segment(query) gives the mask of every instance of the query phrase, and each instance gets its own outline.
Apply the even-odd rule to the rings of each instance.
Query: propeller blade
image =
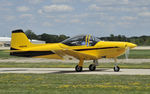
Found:
[[[128,58],[130,51],[130,47],[127,47],[126,50],[125,55],[127,61],[128,59]]]

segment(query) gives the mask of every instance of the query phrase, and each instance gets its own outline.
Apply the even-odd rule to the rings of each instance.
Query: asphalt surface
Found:
[[[41,74],[45,73],[54,74],[90,74],[105,75],[150,75],[150,69],[122,69],[118,72],[114,72],[113,69],[105,68],[97,68],[97,70],[95,71],[89,71],[88,68],[83,68],[85,69],[81,72],[75,72],[74,68],[0,68],[0,73],[28,73]]]
[[[9,63],[10,61],[10,63],[14,62],[12,63],[52,63],[50,62],[56,63],[54,62],[59,63],[57,62],[61,63],[59,62],[64,63],[77,63],[80,61],[78,60],[62,60],[52,59],[38,58],[3,58],[5,59],[1,58],[0,59],[0,63],[6,63],[4,62]],[[120,63],[132,63],[136,64],[145,63],[149,63],[150,61],[150,59],[117,59],[117,62]],[[100,59],[98,60],[99,64],[104,63],[114,63],[114,59]],[[88,61],[84,61],[84,63],[90,62],[91,63],[94,61],[90,60],[86,60]]]

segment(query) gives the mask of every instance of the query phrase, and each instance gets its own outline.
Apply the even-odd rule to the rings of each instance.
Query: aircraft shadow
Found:
[[[67,71],[60,71],[49,73],[52,74],[58,74],[71,73],[78,73],[74,70],[70,70],[72,71],[65,70]],[[94,71],[84,70],[81,72],[100,72],[105,71],[110,69],[98,69]],[[80,72],[79,71],[79,73],[80,73]]]
[[[109,69],[97,69],[94,71],[84,70],[81,72],[77,72],[74,70],[66,70],[53,72],[49,72],[48,74],[64,74],[67,73],[65,74],[69,73],[73,74],[77,73],[81,73],[88,72],[92,74],[92,72],[115,72]],[[27,69],[15,69],[13,70],[0,70],[0,72],[6,72],[17,71],[15,72],[20,71],[30,71]],[[40,70],[43,71],[50,71],[48,70]],[[38,69],[38,71],[39,71],[39,70]]]

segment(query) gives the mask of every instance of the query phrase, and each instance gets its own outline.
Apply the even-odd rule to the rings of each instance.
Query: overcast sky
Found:
[[[150,0],[0,0],[0,36],[11,36],[11,32],[12,30],[20,28],[24,30],[30,29],[37,34],[47,33],[52,34],[56,34],[58,35],[63,34],[67,35],[72,36],[80,34],[91,34],[97,36],[97,37],[108,36],[111,34],[118,35],[133,36],[150,35]]]

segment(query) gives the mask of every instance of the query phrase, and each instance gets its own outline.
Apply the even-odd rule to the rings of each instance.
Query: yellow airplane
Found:
[[[98,59],[105,58],[114,58],[116,62],[116,59],[117,57],[125,53],[126,49],[136,47],[136,44],[131,43],[127,42],[119,42],[105,41],[101,41],[97,38],[90,35],[82,35],[76,36],[72,38],[69,38],[59,43],[38,44],[32,44],[27,37],[23,31],[23,30],[20,29],[12,31],[11,48],[10,55],[16,56],[29,57],[43,58],[56,59],[67,59],[71,60],[74,59],[78,59],[79,61],[78,65],[74,68],[77,72],[81,72],[84,60],[93,60],[93,65],[92,63],[89,67],[90,72],[95,70],[97,65],[98,65]],[[120,70],[120,67],[117,65],[114,66],[114,71],[117,72]]]

